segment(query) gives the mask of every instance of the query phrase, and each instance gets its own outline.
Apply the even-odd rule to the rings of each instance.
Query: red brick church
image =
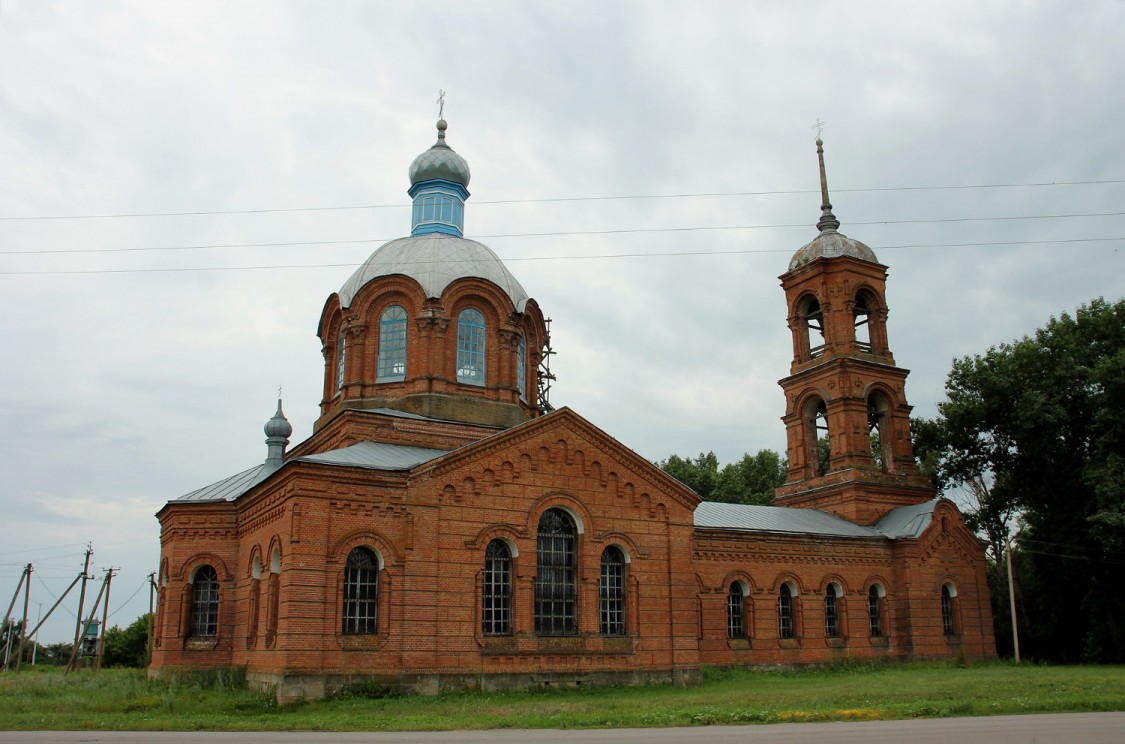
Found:
[[[698,495],[566,407],[554,411],[546,401],[541,363],[550,346],[541,308],[489,248],[462,235],[470,168],[445,142],[446,122],[438,121],[438,141],[411,164],[412,234],[381,246],[324,306],[319,326],[325,365],[321,412],[310,438],[287,450],[292,428],[280,408],[267,425],[265,462],[169,502],[157,514],[161,527],[160,598],[151,674],[182,668],[244,666],[253,685],[276,687],[279,700],[321,697],[348,683],[370,678],[426,694],[448,689],[695,680],[702,665],[798,665],[848,658],[866,660],[995,655],[983,547],[951,502],[939,498],[914,463],[904,385],[907,371],[895,365],[886,334],[885,269],[868,246],[842,235],[829,203],[819,140],[823,205],[816,238],[796,252],[781,279],[788,305],[794,357],[784,390],[789,476],[770,507],[703,502]]]

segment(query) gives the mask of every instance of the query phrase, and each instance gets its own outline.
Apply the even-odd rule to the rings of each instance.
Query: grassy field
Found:
[[[0,674],[0,729],[207,730],[436,730],[452,729],[637,727],[882,719],[1056,712],[1125,710],[1125,666],[1064,667],[1016,665],[997,662],[961,667],[951,664],[907,664],[876,667],[854,666],[798,671],[710,670],[700,686],[580,689],[506,693],[452,694],[435,698],[367,696],[362,688],[329,700],[277,708],[270,696],[246,690],[236,673],[185,674],[168,682],[148,681],[142,671],[117,669],[63,675],[56,669]]]

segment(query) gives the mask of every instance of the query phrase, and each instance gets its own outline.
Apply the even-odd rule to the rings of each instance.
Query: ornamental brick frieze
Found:
[[[347,514],[358,517],[372,517],[383,515],[400,518],[406,514],[406,507],[402,504],[383,504],[367,503],[350,501],[331,501],[331,507],[334,512]]]
[[[285,513],[285,506],[281,505],[273,509],[252,519],[240,523],[237,532],[240,537],[245,536],[250,533],[260,529],[281,519]]]

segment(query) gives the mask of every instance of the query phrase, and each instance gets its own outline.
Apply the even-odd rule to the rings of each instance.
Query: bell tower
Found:
[[[794,353],[789,376],[779,382],[785,394],[788,467],[787,482],[776,490],[775,505],[822,509],[859,524],[874,525],[889,509],[929,501],[935,493],[928,479],[918,473],[911,444],[909,418],[911,408],[906,399],[904,385],[909,371],[896,366],[889,347],[886,326],[888,311],[885,299],[887,271],[869,247],[842,234],[829,201],[822,140],[816,139],[823,202],[817,237],[795,253],[786,272],[779,277],[785,292]]]

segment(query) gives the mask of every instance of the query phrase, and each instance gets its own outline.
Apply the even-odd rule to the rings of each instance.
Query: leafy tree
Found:
[[[986,354],[956,360],[946,382],[947,401],[939,405],[939,419],[921,424],[915,436],[923,462],[930,461],[937,484],[962,489],[976,502],[966,516],[990,543],[994,557],[1017,520],[1021,526],[1017,556],[1017,600],[1022,596],[1021,645],[1034,657],[1066,661],[1125,662],[1125,600],[1120,575],[1125,559],[1125,300],[1112,304],[1097,298],[1071,315],[1053,318],[1032,336],[991,348]]]
[[[745,454],[739,461],[727,464],[720,470],[717,458],[712,451],[691,459],[672,455],[656,465],[694,490],[705,500],[733,503],[756,504],[768,504],[772,502],[774,489],[785,481],[787,463],[775,452],[763,449],[755,455]]]
[[[107,629],[104,636],[102,666],[144,667],[147,663],[147,648],[148,614],[143,614],[124,629],[116,626]]]

